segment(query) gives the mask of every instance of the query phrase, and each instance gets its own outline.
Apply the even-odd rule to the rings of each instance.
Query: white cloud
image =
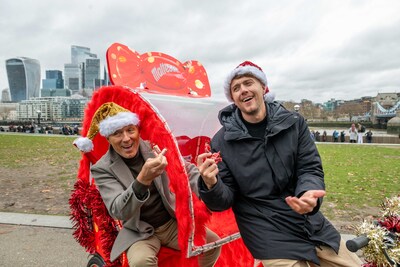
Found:
[[[88,47],[101,58],[104,65],[106,50],[114,42],[125,44],[141,53],[156,51],[168,54],[183,62],[192,59],[200,61],[206,67],[214,96],[223,97],[222,86],[225,75],[244,60],[251,60],[262,67],[267,75],[271,90],[276,92],[277,99],[299,101],[305,98],[319,103],[333,98],[340,99],[352,99],[367,95],[375,96],[377,92],[399,92],[400,75],[400,20],[397,13],[400,8],[400,2],[396,0],[381,1],[377,0],[354,0],[337,2],[333,0],[261,1],[252,0],[239,2],[230,0],[212,1],[126,1],[122,0],[56,1],[3,0],[0,4],[0,89],[8,87],[4,61],[10,57],[25,56],[37,59],[41,62],[42,73],[49,69],[63,69],[64,63],[70,62],[70,45],[79,45]]]

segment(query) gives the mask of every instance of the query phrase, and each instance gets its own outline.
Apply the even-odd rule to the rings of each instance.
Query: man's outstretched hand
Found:
[[[300,198],[292,196],[286,197],[285,199],[288,205],[295,211],[300,214],[306,214],[312,212],[314,208],[315,208],[317,204],[318,198],[325,196],[326,192],[327,191],[321,190],[309,190],[304,193]]]

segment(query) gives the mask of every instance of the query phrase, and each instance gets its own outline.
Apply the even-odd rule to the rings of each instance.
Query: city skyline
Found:
[[[38,2],[4,0],[0,5],[0,36],[5,42],[0,43],[0,89],[8,88],[5,67],[5,59],[24,56],[40,60],[43,78],[45,70],[64,70],[63,64],[70,61],[70,45],[89,47],[101,61],[101,66],[106,65],[105,57],[108,47],[117,42],[126,45],[142,54],[148,52],[164,52],[182,62],[189,60],[199,60],[207,71],[213,97],[223,98],[223,83],[226,75],[242,61],[250,60],[262,67],[267,76],[269,88],[281,100],[299,102],[302,98],[321,103],[333,98],[349,100],[364,96],[375,96],[379,93],[399,92],[400,78],[400,34],[398,30],[400,22],[397,12],[400,8],[400,2],[395,0],[382,1],[370,0],[363,1],[355,0],[345,1],[339,5],[333,0],[312,1],[308,0],[258,1],[253,0],[233,4],[229,1],[189,3],[179,0],[172,3],[152,0],[140,4],[124,1],[87,1],[51,2],[46,0]]]
[[[377,92],[376,95],[363,95],[350,99],[341,99],[335,98],[334,94],[330,99],[323,100],[322,102],[313,101],[313,99],[302,98],[297,101],[296,101],[292,99],[288,100],[281,99],[277,99],[275,100],[286,102],[300,103],[303,101],[310,101],[315,104],[319,103],[320,104],[324,104],[328,103],[332,101],[351,101],[366,98],[373,98],[377,96],[377,95],[381,93],[390,94],[395,93],[396,95],[399,91],[396,91],[392,92]],[[40,76],[40,91],[42,91],[42,89],[46,89],[46,86],[44,84],[45,81],[49,81],[53,83],[55,82],[51,79],[49,80],[47,79],[48,73],[56,72],[60,72],[62,76],[65,86],[65,71],[66,65],[77,65],[75,64],[70,63],[66,63],[64,64],[64,68],[63,70],[47,69],[41,70],[42,73],[45,73],[44,77]],[[27,58],[30,60],[37,61],[40,66],[40,61],[33,59]],[[53,90],[56,89],[61,89],[61,87],[54,87]],[[100,73],[100,77],[101,79],[105,79],[105,77],[101,77],[101,71]],[[104,71],[103,76],[107,73],[105,72]],[[64,85],[63,89],[67,89]],[[2,101],[1,95],[0,97],[0,101]],[[15,60],[13,59],[9,59],[6,61],[11,60]],[[106,64],[102,67],[107,67]],[[75,46],[76,45],[72,45],[71,48]],[[225,98],[221,100],[225,101]],[[92,88],[86,88],[89,89],[94,89]],[[90,60],[92,59],[88,59],[86,60]],[[25,57],[20,57],[23,58]]]

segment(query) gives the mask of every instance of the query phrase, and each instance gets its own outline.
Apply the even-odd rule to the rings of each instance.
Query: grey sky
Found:
[[[81,0],[55,1],[1,0],[0,5],[0,91],[8,86],[4,60],[12,57],[25,56],[38,59],[41,64],[43,79],[45,70],[54,69],[63,70],[63,65],[70,62],[70,46],[77,45],[89,47],[105,63],[106,50],[113,43],[121,43],[141,53],[150,52],[162,52],[170,55],[182,62],[193,59],[202,62],[208,73],[213,96],[223,97],[222,86],[225,75],[244,60],[250,60],[262,67],[267,76],[270,90],[276,93],[276,99],[297,101],[308,99],[317,102],[324,102],[332,98],[348,100],[364,96],[375,96],[379,92],[400,92],[400,0],[318,0],[296,0],[198,1],[171,1]]]

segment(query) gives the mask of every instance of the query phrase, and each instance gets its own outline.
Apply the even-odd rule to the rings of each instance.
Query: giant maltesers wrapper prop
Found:
[[[201,63],[195,60],[190,60],[183,63],[169,55],[159,52],[149,52],[141,54],[134,50],[122,44],[114,43],[107,49],[107,60],[110,79],[113,84],[118,85],[127,86],[131,88],[141,88],[144,92],[189,97],[211,97],[211,91],[206,71]]]

